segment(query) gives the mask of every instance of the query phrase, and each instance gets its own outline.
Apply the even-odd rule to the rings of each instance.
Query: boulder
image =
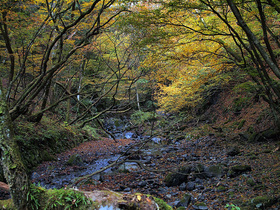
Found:
[[[177,172],[172,172],[167,175],[164,180],[165,184],[169,187],[174,186],[178,186],[184,182],[188,181],[187,180],[188,174],[189,174],[191,170],[191,166],[183,166],[185,167],[181,167]]]
[[[223,168],[222,165],[211,165],[213,166],[206,167],[204,171],[205,175],[210,178],[214,177],[221,178],[225,173]]]
[[[207,168],[203,165],[199,163],[199,164],[194,165],[191,169],[191,172],[193,172],[194,178],[206,179],[207,177],[206,173],[205,172],[205,168]]]
[[[184,194],[182,198],[180,200],[176,206],[177,208],[179,207],[183,207],[187,208],[188,207],[190,203],[193,198],[191,194],[185,193],[187,194]]]
[[[194,182],[188,182],[186,186],[186,189],[189,191],[191,191],[195,189],[196,185]]]
[[[228,172],[227,175],[227,176],[232,178],[240,175],[246,172],[251,171],[251,166],[247,165],[237,165],[232,167],[231,167]]]
[[[230,147],[227,152],[227,155],[230,156],[235,156],[239,154],[240,152],[240,151],[239,147],[235,146],[231,147]]]
[[[66,165],[74,166],[75,165],[79,165],[83,163],[83,161],[82,157],[78,154],[73,154],[73,156],[72,154],[66,163]]]

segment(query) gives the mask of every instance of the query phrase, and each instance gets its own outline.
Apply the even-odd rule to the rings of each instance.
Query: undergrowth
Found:
[[[53,209],[89,209],[93,207],[94,206],[93,202],[89,199],[81,192],[73,190],[58,189],[54,189],[52,190],[48,190],[47,193],[47,197],[46,204],[44,208],[44,210]]]

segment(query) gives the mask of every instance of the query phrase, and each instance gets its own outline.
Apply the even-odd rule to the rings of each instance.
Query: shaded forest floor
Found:
[[[178,120],[178,116],[172,117],[166,116],[164,124],[158,131],[162,140],[167,139],[171,140],[158,143],[151,141],[144,145],[138,145],[142,140],[119,139],[117,143],[113,139],[101,138],[85,142],[60,154],[53,155],[56,151],[50,155],[53,160],[44,162],[38,166],[32,174],[32,181],[36,183],[43,183],[52,186],[66,187],[78,176],[80,171],[85,171],[92,165],[97,164],[99,160],[104,160],[101,165],[105,166],[112,162],[126,151],[131,148],[122,159],[126,158],[130,161],[135,160],[140,166],[130,162],[123,166],[114,166],[110,172],[106,172],[80,183],[77,187],[82,190],[90,191],[99,189],[111,190],[129,194],[137,192],[148,194],[161,198],[175,208],[190,209],[207,209],[196,205],[203,202],[210,209],[226,209],[227,205],[233,204],[243,209],[280,209],[280,162],[279,135],[272,138],[250,138],[256,134],[274,128],[273,120],[268,105],[251,93],[243,92],[234,93],[231,88],[214,94],[207,105],[203,109],[202,114],[197,115],[194,119],[184,118]],[[40,135],[36,138],[41,140],[43,136],[48,136],[46,142],[54,145],[50,139],[54,139],[54,135],[49,134],[49,127],[43,127],[42,135],[34,130],[40,131],[41,127],[30,126],[29,131]],[[8,197],[7,188],[0,186],[0,195],[3,199]],[[176,172],[180,171],[188,167],[187,175],[182,178]],[[142,130],[149,130],[149,125],[138,126]],[[73,133],[69,137],[66,131],[67,140],[77,138]],[[24,130],[22,136],[26,136],[26,143],[30,139]],[[211,166],[215,166],[218,170],[213,172],[209,170]],[[54,132],[60,134],[56,136],[58,141],[62,132]],[[27,155],[32,154],[29,150],[25,155],[29,159]],[[165,128],[169,129],[168,133],[164,132]],[[66,179],[66,175],[74,175]],[[194,110],[194,113],[199,113],[199,110]],[[46,148],[45,153],[50,152]],[[48,126],[53,124],[48,122]],[[167,179],[171,175],[172,179]]]
[[[197,139],[177,141],[175,144],[166,145],[156,144],[148,144],[142,149],[138,150],[139,146],[133,149],[137,153],[132,153],[129,159],[133,159],[141,162],[148,168],[128,168],[125,170],[118,169],[115,173],[104,173],[96,179],[90,179],[78,186],[79,189],[85,190],[89,191],[99,189],[118,191],[128,194],[138,192],[154,195],[162,199],[175,207],[179,207],[183,197],[187,194],[191,196],[187,209],[194,209],[196,201],[205,203],[209,209],[225,209],[226,205],[232,203],[245,209],[254,209],[251,204],[270,206],[271,209],[276,207],[280,208],[279,198],[280,196],[280,151],[276,142],[271,141],[255,143],[229,141],[226,139],[213,136],[208,136]],[[98,141],[93,141],[84,143],[79,146],[57,156],[58,161],[45,162],[37,168],[36,173],[45,174],[35,181],[39,181],[50,176],[55,173],[58,177],[60,173],[66,174],[81,167],[81,164],[74,165],[65,167],[66,163],[73,154],[78,154],[83,158],[82,162],[88,163],[100,158],[109,157],[120,152],[128,144],[133,147],[134,142],[127,140],[121,140],[117,143],[110,139],[103,139]],[[183,166],[197,166],[199,163],[202,173],[190,173],[187,178],[176,186],[167,186],[166,179],[167,174]],[[203,170],[212,165],[218,165],[222,166],[222,172],[216,177],[211,177],[203,175]],[[250,170],[244,171],[232,177],[228,173],[230,168],[238,165],[245,165],[250,166]],[[257,203],[253,203],[254,199],[266,199]],[[238,149],[237,153],[229,153],[233,148]],[[91,154],[101,154],[98,157]],[[53,170],[49,170],[51,166]]]

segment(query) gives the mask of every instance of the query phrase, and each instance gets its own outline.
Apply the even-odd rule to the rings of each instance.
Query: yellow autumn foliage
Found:
[[[148,18],[154,18],[150,27],[158,32],[156,33],[168,34],[157,42],[149,45],[150,52],[142,63],[143,68],[144,67],[153,69],[153,77],[157,82],[158,85],[156,97],[160,107],[165,111],[176,112],[183,108],[194,107],[202,103],[205,98],[213,88],[219,87],[227,83],[230,80],[224,72],[233,67],[236,61],[241,62],[242,60],[239,56],[237,47],[235,41],[229,33],[227,25],[200,1],[183,2],[171,1],[175,4],[183,4],[173,8],[172,6],[164,7],[160,11],[160,15],[150,13],[146,11],[145,15],[153,14]],[[224,12],[227,19],[235,30],[241,34],[240,29],[235,20],[233,14],[229,13],[226,6],[217,2],[214,9],[221,12]],[[249,19],[253,17],[255,13],[254,12],[247,14]],[[251,19],[250,24],[255,24],[255,20]],[[254,30],[258,30],[257,26]]]

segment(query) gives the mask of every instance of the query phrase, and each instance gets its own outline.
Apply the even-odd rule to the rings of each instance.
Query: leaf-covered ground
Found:
[[[79,184],[78,189],[89,191],[99,189],[101,190],[106,189],[123,192],[128,194],[137,192],[154,195],[176,207],[180,206],[179,202],[186,193],[191,196],[190,203],[186,209],[195,209],[196,202],[202,202],[206,204],[209,209],[225,209],[226,205],[232,203],[245,209],[247,208],[254,209],[252,206],[260,205],[272,206],[265,209],[280,208],[279,198],[280,194],[280,153],[277,142],[273,141],[250,143],[237,139],[235,141],[224,138],[219,138],[212,135],[196,139],[186,140],[184,139],[168,145],[149,143],[144,146],[137,146],[133,147],[132,152],[128,152],[128,159],[138,161],[145,168],[127,166],[122,168],[114,167],[113,173],[103,173],[97,178],[88,180]],[[98,141],[86,142],[71,150],[57,156],[58,161],[45,162],[37,168],[36,173],[42,175],[33,180],[37,182],[48,176],[58,176],[61,174],[66,174],[85,166],[80,164],[78,166],[66,164],[69,158],[74,154],[78,154],[82,158],[82,162],[87,163],[116,154],[121,154],[130,147],[124,145],[132,145],[138,143],[127,139],[121,139],[116,143],[110,139],[103,139]],[[201,165],[202,170],[197,173],[191,171],[187,178],[177,186],[167,187],[165,180],[168,173],[173,172],[182,166],[191,166]],[[205,177],[201,172],[208,167],[215,165],[222,166],[223,170],[221,177]],[[249,165],[251,170],[248,170],[232,177],[229,176],[229,169],[233,166],[239,165]],[[276,198],[268,205],[266,200],[248,207],[258,196],[262,196],[272,198]],[[238,151],[232,155],[229,151],[236,147]]]

